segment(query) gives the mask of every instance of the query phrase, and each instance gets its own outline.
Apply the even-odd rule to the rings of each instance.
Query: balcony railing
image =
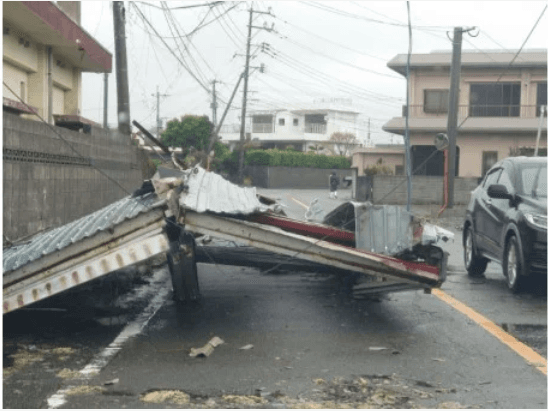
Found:
[[[458,117],[509,117],[532,118],[540,116],[540,105],[462,105],[458,107]],[[409,113],[410,117],[438,117],[447,116],[448,114],[447,110],[441,110],[437,111],[432,109],[425,111],[423,105],[411,105]],[[402,111],[402,116],[405,117],[406,113],[406,106],[403,106]]]
[[[255,133],[272,133],[274,132],[272,123],[253,123],[252,126],[252,132]]]
[[[327,125],[325,124],[321,124],[307,123],[309,124],[305,124],[304,131],[306,133],[325,134],[327,129]]]
[[[226,134],[239,133],[240,131],[240,124],[227,124],[221,126],[219,133],[228,133]]]

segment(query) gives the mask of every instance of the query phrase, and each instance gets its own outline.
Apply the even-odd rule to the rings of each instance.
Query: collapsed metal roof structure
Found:
[[[193,238],[206,235],[229,240],[267,251],[368,276],[366,292],[380,292],[439,287],[445,278],[446,253],[433,245],[435,238],[426,236],[425,226],[409,215],[390,207],[348,202],[329,214],[323,224],[305,222],[284,217],[280,204],[258,195],[255,188],[240,187],[198,166],[181,172],[179,176],[147,182],[134,194],[63,226],[38,234],[28,241],[3,249],[3,314],[44,299],[125,267],[166,252],[175,288],[188,286],[188,282],[175,280],[175,276],[183,276],[195,266],[195,253],[184,244],[190,233],[190,243],[195,247]],[[176,266],[181,259],[189,259],[190,264]]]

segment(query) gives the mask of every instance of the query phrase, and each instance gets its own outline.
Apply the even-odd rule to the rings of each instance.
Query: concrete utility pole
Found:
[[[215,85],[218,81],[214,80],[212,82],[212,98],[213,100],[211,104],[212,112],[212,122],[214,126],[215,128],[217,124],[217,107],[216,94],[216,90]]]
[[[108,73],[104,73],[104,97],[103,118],[103,127],[104,129],[108,129]]]
[[[456,149],[457,127],[458,109],[460,85],[461,56],[462,40],[462,35],[463,29],[460,27],[454,27],[453,50],[450,74],[450,83],[447,132],[449,143],[448,151],[449,163],[448,188],[448,207],[452,208],[454,204],[454,183],[456,167]]]
[[[248,34],[246,50],[246,61],[244,73],[244,89],[241,116],[240,139],[240,143],[238,181],[241,184],[243,180],[244,146],[245,142],[245,124],[248,86],[249,68],[250,55],[251,37],[252,28],[263,29],[272,32],[273,26],[269,28],[265,26],[265,27],[252,26],[253,8],[252,6],[250,9],[248,29]],[[272,14],[270,12],[254,12],[258,14]],[[259,69],[264,73],[264,65]]]
[[[452,208],[454,204],[454,181],[456,174],[456,144],[458,127],[457,127],[460,84],[461,60],[462,38],[462,33],[472,31],[475,27],[463,29],[462,27],[454,27],[453,50],[450,74],[450,84],[447,133],[449,142],[448,151],[449,162],[448,189],[448,208]]]
[[[129,90],[128,80],[127,57],[125,31],[125,9],[122,1],[113,1],[113,8],[114,31],[115,43],[116,71],[117,90],[118,110],[118,126],[119,132],[123,135],[130,136],[131,132],[130,121]]]
[[[157,138],[160,138],[160,130],[162,127],[162,123],[160,115],[160,96],[165,97],[170,96],[167,94],[160,94],[159,92],[159,88],[157,85],[157,91],[156,95],[157,99]],[[155,94],[151,95],[154,96],[154,95]]]
[[[540,116],[538,129],[537,134],[536,143],[534,153],[534,157],[538,156],[538,152],[539,144],[542,128],[543,123],[544,115],[546,111],[546,105],[542,105],[544,106],[540,106]]]
[[[228,102],[224,112],[218,125],[214,128],[208,149],[207,154],[208,152],[208,157],[214,147],[215,142],[216,142],[218,137],[218,133],[222,125],[230,107],[232,103],[234,97],[241,81],[244,76],[244,72],[240,76],[231,96]]]
[[[243,172],[244,154],[245,132],[245,122],[247,99],[248,80],[249,72],[250,51],[251,35],[252,25],[253,7],[251,7],[249,13],[248,33],[246,49],[246,60],[244,74],[244,86],[242,108],[241,112],[241,116],[239,157],[238,180],[240,184],[243,182]]]

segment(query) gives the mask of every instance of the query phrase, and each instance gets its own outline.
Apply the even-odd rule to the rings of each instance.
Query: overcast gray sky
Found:
[[[126,2],[126,27],[131,117],[150,129],[156,125],[156,91],[161,92],[160,112],[165,121],[186,114],[207,115],[211,118],[211,82],[216,79],[219,106],[217,115],[220,119],[239,75],[243,71],[249,9],[253,5],[254,14],[252,34],[252,66],[265,65],[265,72],[254,71],[249,81],[249,97],[248,110],[293,109],[309,107],[319,99],[342,98],[351,100],[350,109],[361,113],[358,136],[366,138],[370,119],[372,140],[377,143],[389,143],[392,139],[381,128],[391,117],[401,116],[401,106],[405,104],[405,79],[388,68],[386,63],[397,55],[407,53],[409,42],[407,3],[403,1],[298,1],[204,2],[189,0],[161,2]],[[480,30],[477,38],[464,34],[463,50],[479,52],[496,49],[519,50],[548,3],[544,1],[410,1],[413,53],[427,53],[433,50],[452,50],[448,36],[455,26],[468,27],[475,26]],[[82,6],[82,23],[85,29],[114,55],[112,2],[83,1]],[[103,75],[90,73],[83,76],[83,116],[103,123]],[[525,49],[546,49],[548,36],[548,12],[546,12],[526,44]],[[109,124],[117,121],[115,76],[114,69],[109,81]],[[241,87],[224,124],[238,124],[242,100]],[[273,25],[272,31],[257,28]]]

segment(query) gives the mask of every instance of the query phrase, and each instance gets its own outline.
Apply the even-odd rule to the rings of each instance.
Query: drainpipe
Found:
[[[53,77],[52,73],[53,69],[53,56],[52,47],[48,45],[47,50],[47,79],[48,83],[47,88],[47,99],[48,97],[47,106],[47,120],[49,124],[53,124]]]

